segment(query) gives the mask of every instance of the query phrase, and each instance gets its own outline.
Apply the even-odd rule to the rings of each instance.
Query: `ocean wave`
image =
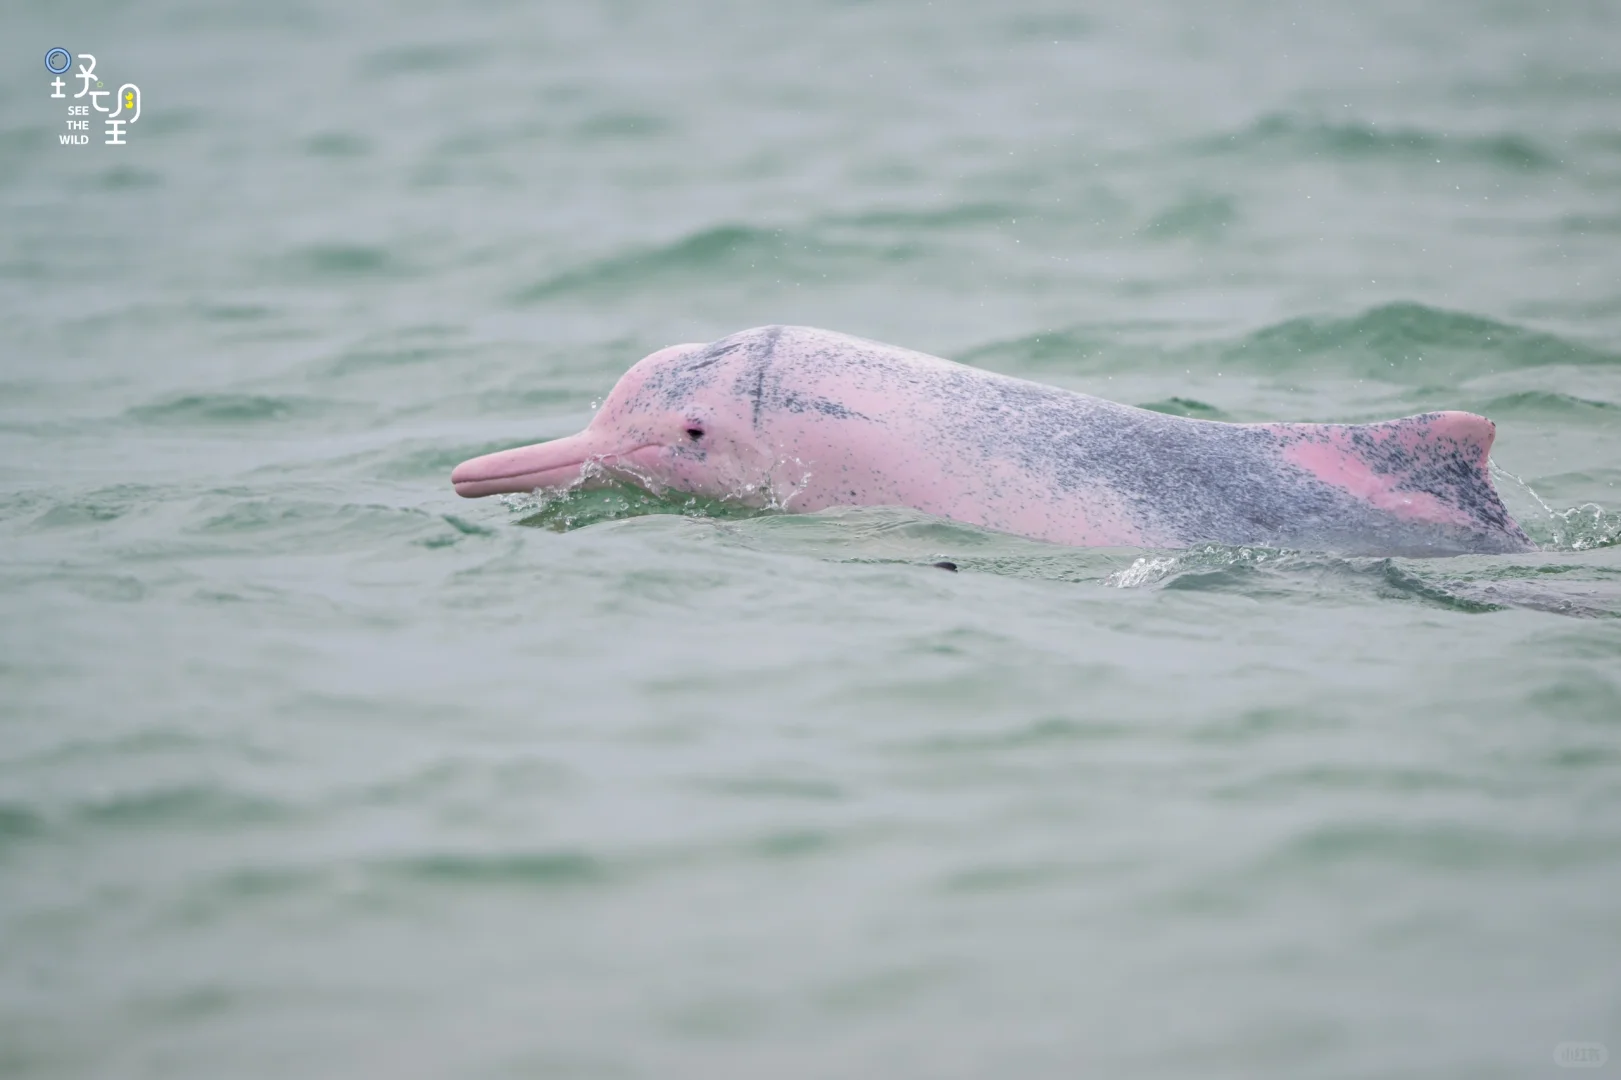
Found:
[[[1297,318],[1265,328],[1219,350],[1222,362],[1265,370],[1335,368],[1365,377],[1402,381],[1419,380],[1446,383],[1472,375],[1557,365],[1621,365],[1621,355],[1543,332],[1480,316],[1430,307],[1415,302],[1394,302],[1345,318]]]
[[[65,832],[87,830],[147,831],[165,835],[178,828],[226,831],[285,822],[296,816],[296,808],[272,799],[212,785],[183,783],[68,803],[57,807],[30,806],[14,802],[0,804],[0,854],[10,847],[42,839],[59,840]]]
[[[317,243],[297,247],[282,257],[281,265],[289,275],[300,281],[365,277],[398,277],[406,274],[407,266],[394,252],[382,246],[353,243]]]
[[[303,396],[232,393],[192,394],[128,408],[123,415],[128,419],[151,425],[193,427],[236,426],[272,422],[283,424],[300,420],[324,418],[338,412],[355,409],[353,405],[328,399]]]
[[[33,837],[43,832],[46,826],[43,816],[22,805],[0,803],[0,852],[4,851],[7,846]]]
[[[503,885],[551,887],[600,883],[608,878],[608,870],[601,860],[582,852],[567,850],[476,852],[446,852],[405,856],[379,861],[372,868],[385,876],[404,878],[417,882],[447,885]]]
[[[1195,419],[1224,421],[1229,419],[1228,414],[1214,406],[1197,400],[1178,396],[1162,400],[1139,404],[1140,408],[1171,415],[1186,417]]]
[[[1621,405],[1550,391],[1525,391],[1517,393],[1497,396],[1468,406],[1471,410],[1487,415],[1496,420],[1511,419],[1537,419],[1558,421],[1589,420],[1605,423],[1615,423]]]
[[[933,230],[1011,222],[1030,214],[1017,203],[993,201],[967,201],[940,206],[917,208],[893,208],[873,210],[854,214],[834,215],[822,219],[827,225],[861,228],[883,228],[901,230]]]
[[[1266,877],[1295,878],[1302,873],[1329,871],[1350,864],[1391,864],[1466,872],[1501,870],[1522,873],[1528,870],[1551,871],[1587,864],[1598,858],[1613,858],[1617,851],[1617,841],[1603,836],[1537,836],[1516,832],[1480,828],[1449,822],[1395,824],[1385,821],[1342,821],[1316,825],[1284,841],[1256,872]]]
[[[1185,199],[1160,212],[1139,230],[1139,235],[1152,239],[1213,239],[1222,235],[1238,216],[1237,204],[1231,197],[1223,195],[1197,195]]]
[[[1297,594],[1307,597],[1327,591],[1430,606],[1472,615],[1521,608],[1580,618],[1621,618],[1621,580],[1594,569],[1573,567],[1566,579],[1550,581],[1542,563],[1504,565],[1503,560],[1474,561],[1461,565],[1455,560],[1420,561],[1389,558],[1356,558],[1282,550],[1205,545],[1185,552],[1147,554],[1104,578],[1101,584],[1117,588],[1154,588],[1172,591],[1229,592],[1252,597]],[[1561,551],[1584,550],[1565,544]]]
[[[1307,316],[1282,321],[1233,339],[1172,347],[1111,343],[1087,327],[1051,330],[979,346],[958,354],[963,362],[1007,369],[1069,366],[1072,370],[1181,371],[1189,369],[1299,375],[1337,374],[1404,384],[1449,385],[1471,376],[1553,366],[1607,367],[1621,365],[1621,354],[1515,324],[1409,301],[1387,303],[1350,316]]]
[[[1382,128],[1372,122],[1334,121],[1286,113],[1273,113],[1261,117],[1245,129],[1202,141],[1198,147],[1208,153],[1280,153],[1309,158],[1330,157],[1347,161],[1393,160],[1430,163],[1462,160],[1524,172],[1556,169],[1559,160],[1531,139],[1518,133],[1455,135],[1415,128]]]
[[[916,248],[897,241],[879,242],[857,236],[829,237],[813,227],[787,230],[726,223],[701,230],[665,244],[606,256],[562,271],[513,293],[512,300],[520,304],[536,303],[566,296],[667,286],[671,288],[693,277],[731,278],[769,266],[787,275],[822,273],[830,258],[895,261],[914,257]]]
[[[48,505],[33,521],[34,527],[51,528],[97,525],[118,519],[151,502],[157,495],[158,489],[146,485],[124,484],[62,497],[49,497]],[[28,504],[31,509],[36,509],[48,499],[37,499]]]
[[[673,274],[712,271],[734,266],[752,266],[761,261],[780,260],[791,248],[781,231],[737,225],[721,225],[694,233],[667,244],[602,258],[564,271],[521,290],[513,298],[519,302],[536,302],[567,294],[651,283]]]
[[[379,76],[414,75],[455,72],[472,66],[489,51],[486,47],[472,43],[422,42],[378,50],[365,57],[361,65],[368,75]]]
[[[148,828],[165,831],[178,825],[222,829],[281,821],[292,815],[292,808],[278,801],[212,785],[178,785],[131,792],[83,803],[73,808],[68,816],[78,824],[127,828]]]

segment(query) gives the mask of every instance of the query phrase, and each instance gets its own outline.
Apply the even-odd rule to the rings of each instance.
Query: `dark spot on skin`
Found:
[[[686,428],[686,433],[689,438],[696,441],[703,437],[704,432],[701,428],[693,426]]]
[[[781,407],[790,412],[799,413],[813,411],[823,415],[842,420],[855,419],[869,420],[869,418],[839,403],[819,398],[801,398],[790,391],[784,394],[780,401]]]
[[[714,385],[717,372],[709,369],[735,352],[749,348],[754,332],[744,332],[713,343],[687,356],[659,366],[648,372],[635,399],[625,405],[628,411],[652,411],[681,408],[700,391]]]
[[[739,392],[748,394],[752,400],[752,419],[754,428],[759,431],[765,394],[767,375],[785,327],[772,326],[738,335],[748,347],[750,363],[738,380]]]
[[[958,572],[958,566],[954,562],[948,561],[939,561],[932,564],[932,566],[938,568],[952,572]]]
[[[735,342],[728,344],[723,341],[712,344],[701,352],[695,362],[688,365],[686,371],[696,371],[711,366],[742,346],[742,342]]]
[[[1506,511],[1488,482],[1486,474],[1476,463],[1479,457],[1478,447],[1461,443],[1456,439],[1430,436],[1429,430],[1440,417],[1432,412],[1401,422],[1424,429],[1420,437],[1424,439],[1422,455],[1413,455],[1398,437],[1378,438],[1373,434],[1385,425],[1353,429],[1349,437],[1360,457],[1376,474],[1396,477],[1392,487],[1398,491],[1428,494],[1498,529],[1508,529],[1511,523]]]

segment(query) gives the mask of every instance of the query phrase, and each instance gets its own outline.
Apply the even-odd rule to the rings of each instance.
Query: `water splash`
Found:
[[[742,483],[719,499],[670,489],[660,478],[623,460],[610,467],[595,459],[584,462],[579,475],[564,489],[536,489],[528,493],[501,495],[501,502],[520,519],[517,523],[566,531],[606,521],[651,514],[679,514],[691,517],[736,519],[789,512],[791,503],[804,492],[812,477],[811,470],[799,458],[783,458],[760,483]],[[781,480],[785,474],[797,478]]]
[[[501,496],[501,501],[519,519],[516,524],[543,527],[562,532],[604,522],[645,515],[674,514],[690,517],[735,520],[791,512],[793,500],[803,491],[810,474],[806,469],[797,483],[746,485],[720,499],[666,489],[656,478],[619,465],[610,470],[598,462],[586,462],[576,483],[565,489]],[[1621,514],[1590,502],[1559,511],[1545,501],[1521,478],[1490,461],[1493,476],[1512,483],[1526,505],[1520,516],[1529,533],[1544,551],[1578,552],[1621,545]],[[1106,576],[1102,584],[1119,589],[1157,585],[1180,575],[1281,566],[1297,552],[1259,547],[1234,548],[1211,544],[1184,552],[1139,556],[1131,565]],[[801,465],[798,461],[784,461],[780,465]]]
[[[1156,555],[1139,557],[1128,567],[1107,576],[1102,582],[1106,586],[1117,588],[1136,588],[1153,585],[1190,572],[1202,572],[1257,569],[1264,564],[1278,565],[1294,553],[1286,550],[1248,547],[1234,548],[1210,544],[1175,556]]]
[[[649,478],[625,478],[623,466],[611,471],[597,462],[587,462],[575,482],[564,489],[537,489],[529,493],[503,495],[499,499],[517,519],[516,524],[565,532],[609,521],[649,515],[678,515],[687,517],[731,520],[781,511],[779,506],[761,507],[745,493],[719,500],[673,491],[653,483]]]
[[[1109,575],[1103,582],[1106,586],[1118,588],[1135,588],[1156,583],[1177,572],[1181,561],[1174,557],[1139,557],[1127,568]]]
[[[1498,562],[1458,566],[1453,560],[1349,557],[1280,550],[1236,549],[1211,545],[1180,555],[1146,555],[1103,579],[1101,584],[1121,589],[1151,587],[1173,590],[1235,592],[1254,597],[1321,592],[1327,582],[1330,592],[1342,586],[1357,594],[1474,614],[1523,609],[1579,618],[1615,618],[1621,615],[1621,597],[1612,580],[1583,573],[1578,566],[1563,567],[1576,572],[1550,581],[1546,565],[1523,566]]]
[[[1609,511],[1591,502],[1557,511],[1537,494],[1525,480],[1490,461],[1489,465],[1494,477],[1512,482],[1542,510],[1545,520],[1524,522],[1528,533],[1546,550],[1577,552],[1613,546],[1621,542],[1621,512]]]
[[[1554,544],[1562,550],[1580,551],[1613,546],[1621,542],[1621,514],[1605,510],[1593,502],[1552,513],[1557,523],[1554,530]]]

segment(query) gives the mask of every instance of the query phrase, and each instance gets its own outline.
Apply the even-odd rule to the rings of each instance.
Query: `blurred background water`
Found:
[[[1611,3],[1244,4],[864,3],[113,3],[11,0],[0,23],[0,1075],[31,1077],[1556,1076],[1559,1043],[1621,1043],[1621,10]],[[884,509],[750,518],[621,490],[557,500],[458,501],[447,470],[469,455],[578,430],[623,369],[652,349],[777,321],[825,326],[1136,404],[1213,419],[1365,421],[1448,407],[1492,416],[1502,493],[1544,552],[1412,562],[1248,550],[1087,551],[1048,547]],[[40,58],[53,46],[95,54],[109,86],[138,82],[144,108],[124,147],[70,146]]]

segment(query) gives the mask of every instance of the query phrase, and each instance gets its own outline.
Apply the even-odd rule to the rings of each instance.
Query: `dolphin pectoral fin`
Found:
[[[458,495],[470,498],[505,493],[527,492],[539,488],[562,488],[578,481],[586,461],[602,456],[600,440],[587,431],[568,437],[480,456],[461,463],[452,471],[451,480]]]

